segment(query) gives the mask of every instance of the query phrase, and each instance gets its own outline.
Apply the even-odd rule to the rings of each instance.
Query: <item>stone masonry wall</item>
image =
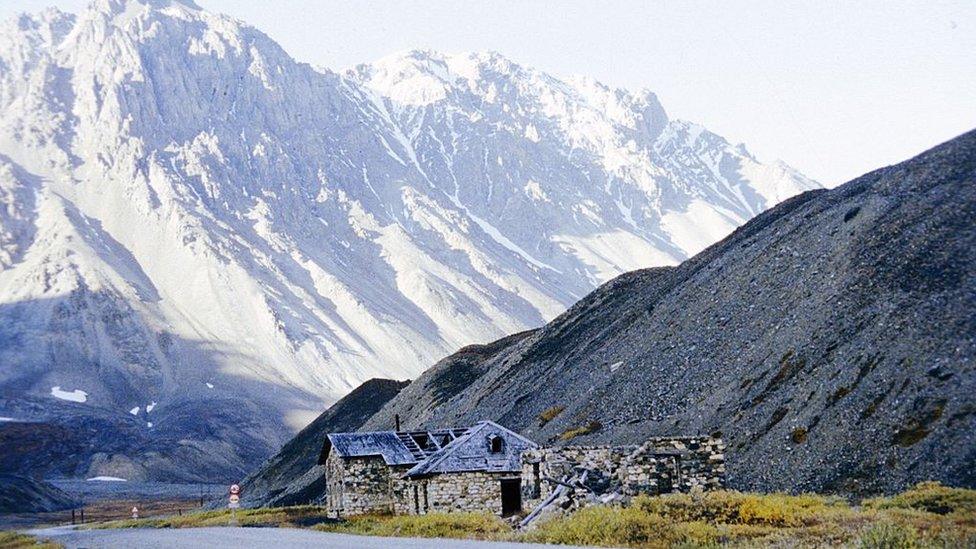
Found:
[[[412,485],[417,488],[420,514],[431,512],[449,512],[464,511],[489,512],[500,515],[502,511],[501,498],[501,479],[515,477],[510,473],[463,472],[437,475],[422,480],[412,481]],[[416,514],[412,491],[409,492],[408,514]]]
[[[330,463],[334,457],[330,455],[326,462],[328,495],[326,499],[330,511],[338,516],[347,516],[375,512],[393,512],[393,500],[391,492],[391,470],[380,457],[362,457],[346,459],[335,458],[336,463]]]
[[[590,470],[587,485],[599,491],[619,491],[622,495],[653,494],[690,491],[696,485],[708,490],[721,488],[724,484],[724,446],[720,440],[707,437],[674,437],[670,438],[654,438],[641,445],[619,446],[571,446],[528,450],[522,453],[522,483],[524,500],[537,500],[547,498],[557,485],[544,479],[561,479],[573,476],[575,469],[582,468]]]
[[[332,452],[328,457],[325,464],[326,476],[326,486],[325,503],[329,514],[333,516],[338,516],[341,512],[343,488],[343,484],[345,473],[345,465],[344,460],[336,456],[336,452]]]

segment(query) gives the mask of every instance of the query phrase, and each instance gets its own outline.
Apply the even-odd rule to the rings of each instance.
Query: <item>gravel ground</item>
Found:
[[[573,549],[568,546],[554,546],[533,544],[446,539],[392,538],[326,533],[307,530],[271,528],[234,528],[230,527],[171,529],[85,530],[76,530],[69,527],[61,527],[30,531],[29,534],[61,543],[68,549],[81,548],[144,548],[151,549],[203,547],[233,547],[237,549],[274,547],[278,549],[306,548],[357,549],[427,549],[450,548],[473,549],[526,549],[544,547],[558,547],[562,549]]]

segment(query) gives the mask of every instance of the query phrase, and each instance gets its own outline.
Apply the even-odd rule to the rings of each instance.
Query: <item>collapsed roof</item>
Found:
[[[469,428],[453,428],[402,432],[388,431],[353,433],[331,433],[326,436],[318,464],[324,464],[333,450],[340,458],[381,457],[388,466],[413,466],[405,475],[411,478],[449,472],[474,471],[503,472],[520,470],[519,457],[522,450],[536,447],[535,443],[493,422],[482,421]]]

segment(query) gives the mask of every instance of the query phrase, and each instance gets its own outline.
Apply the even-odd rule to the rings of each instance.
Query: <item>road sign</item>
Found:
[[[230,493],[233,494],[238,494],[240,493],[240,489],[239,485],[236,484],[232,484],[230,488]]]
[[[132,519],[138,519],[139,517],[139,513],[138,508],[134,506],[132,509],[131,513]]]

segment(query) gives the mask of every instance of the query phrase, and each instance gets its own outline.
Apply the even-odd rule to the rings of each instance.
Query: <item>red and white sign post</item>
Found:
[[[230,524],[236,524],[236,511],[240,506],[240,486],[237,484],[232,484],[230,490],[228,508],[231,509],[231,515]]]

